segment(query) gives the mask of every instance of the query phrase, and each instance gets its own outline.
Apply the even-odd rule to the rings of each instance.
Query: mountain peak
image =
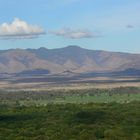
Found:
[[[67,49],[84,49],[82,47],[75,45],[70,45],[65,47]]]
[[[39,48],[37,49],[39,50],[49,50],[45,47],[41,47]]]

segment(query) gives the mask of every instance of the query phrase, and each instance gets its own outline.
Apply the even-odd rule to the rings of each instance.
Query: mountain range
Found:
[[[28,73],[32,74],[33,73],[38,74],[36,73],[47,74],[70,73],[78,73],[99,72],[115,72],[131,70],[131,69],[140,70],[140,54],[136,54],[117,52],[111,52],[99,50],[90,50],[76,46],[68,46],[64,48],[53,49],[49,49],[42,47],[38,49],[17,49],[1,50],[0,53],[0,73],[6,73],[10,74],[15,73]]]

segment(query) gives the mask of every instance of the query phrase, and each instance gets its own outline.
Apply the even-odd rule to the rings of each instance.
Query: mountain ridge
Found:
[[[77,48],[90,51],[100,51],[113,53],[117,53],[130,54],[139,55],[140,53],[132,53],[128,52],[114,51],[104,50],[96,49],[92,49],[86,48],[76,45],[69,45],[64,47],[58,48],[49,48],[42,46],[44,47],[32,48],[16,48],[4,49],[0,49],[0,53],[3,52],[15,50],[31,50],[29,51],[34,50],[55,50],[66,49],[73,48]]]
[[[38,69],[48,70],[51,74],[61,73],[67,71],[69,71],[77,73],[92,72],[99,71],[106,71],[110,72],[115,71],[121,71],[129,69],[136,69],[140,70],[140,54],[135,54],[119,52],[112,52],[100,50],[91,50],[83,48],[79,46],[78,46],[73,45],[62,48],[52,49],[48,49],[44,47],[43,47],[36,49],[18,49],[0,50],[0,73],[18,73],[26,71],[30,71]]]

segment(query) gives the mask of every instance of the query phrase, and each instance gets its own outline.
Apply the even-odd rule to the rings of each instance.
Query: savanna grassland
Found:
[[[67,90],[53,90],[44,91],[46,90],[38,91],[0,91],[0,140],[139,140],[140,138],[140,88],[132,87],[119,87],[121,88],[103,89]]]

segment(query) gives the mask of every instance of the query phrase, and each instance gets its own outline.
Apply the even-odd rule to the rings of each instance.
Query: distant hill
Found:
[[[78,46],[68,46],[64,48],[54,49],[41,48],[37,49],[13,49],[2,51],[0,51],[0,73],[12,73],[31,74],[32,72],[35,74],[48,74],[69,73],[79,73],[98,72],[121,72],[128,73],[132,72],[135,73],[135,72],[139,73],[140,67],[140,54],[135,54],[116,52],[110,52],[98,50],[90,50],[82,48]]]

